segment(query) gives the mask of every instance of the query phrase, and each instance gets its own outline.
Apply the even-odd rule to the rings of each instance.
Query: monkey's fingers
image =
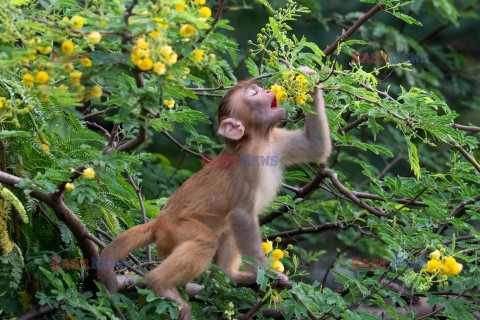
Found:
[[[273,283],[272,288],[279,290],[288,289],[292,289],[293,285],[293,283],[294,282],[283,279],[278,279]]]

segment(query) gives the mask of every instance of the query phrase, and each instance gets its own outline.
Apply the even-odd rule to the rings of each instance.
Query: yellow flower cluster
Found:
[[[158,22],[157,25],[159,27],[164,29],[168,29],[169,25],[168,26],[168,21],[167,21],[163,18],[154,18],[154,20]],[[158,36],[160,34],[160,30],[158,29],[156,29],[151,32],[151,36],[154,38]]]
[[[181,26],[180,30],[179,30],[182,37],[187,37],[194,36],[196,30],[195,27],[189,24],[185,24]]]
[[[179,3],[175,8],[176,11],[183,11],[189,7],[184,3]]]
[[[93,168],[86,168],[85,170],[84,168],[83,175],[88,179],[93,179],[95,176],[95,170],[94,172]]]
[[[196,49],[191,52],[191,55],[194,61],[195,62],[199,62],[203,60],[204,56],[204,52],[205,51]]]
[[[438,270],[441,275],[457,275],[461,272],[463,268],[462,264],[456,262],[455,258],[451,257],[442,257],[441,251],[437,250],[429,255],[430,259],[425,267],[426,272],[432,273]]]
[[[66,53],[70,53],[73,52],[74,49],[74,45],[72,41],[68,40],[66,41],[64,41],[61,46],[62,52]]]
[[[96,98],[100,98],[103,93],[102,88],[98,85],[96,85],[91,89],[90,94],[90,95]]]
[[[211,9],[208,7],[201,7],[199,11],[200,15],[202,15],[201,19],[203,20],[207,20],[211,15]]]
[[[74,71],[70,73],[70,74],[72,85],[72,86],[76,87],[80,87],[80,79],[83,73],[77,70]]]
[[[309,90],[308,86],[309,82],[302,74],[295,76],[294,72],[288,70],[284,75],[284,79],[282,82],[283,85],[275,83],[275,84],[271,86],[271,92],[275,94],[278,101],[283,103],[287,100],[289,93],[293,96],[290,100],[290,103],[294,104],[294,101],[299,104],[304,104],[308,99],[307,91]],[[274,59],[273,55],[270,59],[270,65],[274,65]]]
[[[163,57],[164,58],[167,65],[171,65],[177,62],[177,55],[170,46],[164,46],[160,48],[160,52]]]
[[[276,99],[280,102],[282,103],[286,101],[287,99],[287,95],[284,87],[279,85],[275,83],[275,84],[271,86],[270,91],[276,95]]]
[[[163,103],[169,108],[173,108],[175,104],[175,101],[173,100],[164,100]]]
[[[80,16],[74,16],[71,20],[73,28],[79,29],[79,28],[83,27],[83,26],[85,23],[84,19]]]
[[[153,61],[151,60],[150,55],[149,43],[145,41],[145,38],[141,37],[136,41],[136,45],[134,46],[132,50],[133,52],[131,57],[131,61],[140,69],[144,71],[150,70],[151,69],[153,65]]]
[[[90,33],[87,38],[88,42],[92,44],[97,44],[101,41],[102,37],[100,33],[95,31],[95,32]]]
[[[74,189],[75,187],[73,183],[66,183],[65,188],[66,190],[70,191]]]
[[[168,29],[169,25],[168,26],[168,21],[167,21],[163,18],[154,18],[154,20],[158,22],[157,25],[162,28],[164,29]]]
[[[92,65],[92,61],[88,58],[85,57],[81,59],[80,62],[86,67],[91,67]]]
[[[270,266],[271,268],[281,272],[284,272],[284,266],[282,262],[279,261],[284,257],[284,253],[285,252],[280,249],[276,249],[272,251],[272,256],[274,260],[272,264]],[[262,245],[265,254],[271,253],[272,249],[272,242],[270,241],[266,241],[268,242],[263,242]],[[277,242],[281,242],[277,240],[280,238],[276,238]]]
[[[41,71],[36,74],[36,78],[32,77],[34,76],[30,74],[25,74],[22,78],[22,84],[26,86],[33,86],[33,85],[35,81],[40,84],[45,84],[48,80],[49,77],[47,73],[43,71]]]

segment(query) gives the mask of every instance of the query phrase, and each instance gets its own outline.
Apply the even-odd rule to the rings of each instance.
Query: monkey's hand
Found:
[[[273,288],[284,289],[291,289],[293,285],[293,282],[289,281],[289,279],[285,274],[281,272],[276,270],[270,269],[273,272],[277,274],[278,278],[275,282],[274,281]]]
[[[301,66],[297,69],[311,76],[312,74],[313,76],[314,70],[308,67],[304,66]]]

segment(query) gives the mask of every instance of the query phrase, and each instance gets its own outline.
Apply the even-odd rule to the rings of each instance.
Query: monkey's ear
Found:
[[[245,128],[242,122],[234,119],[232,118],[228,118],[221,121],[218,130],[218,134],[219,134],[224,137],[233,140],[238,140],[242,138],[243,137]]]

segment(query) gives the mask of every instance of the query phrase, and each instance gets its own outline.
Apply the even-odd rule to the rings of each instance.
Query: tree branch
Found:
[[[328,56],[332,54],[337,48],[339,43],[346,41],[353,33],[369,19],[374,15],[381,10],[382,10],[386,7],[383,5],[378,4],[374,7],[364,15],[358,19],[356,23],[352,26],[333,43],[326,49],[322,52],[327,56]]]

